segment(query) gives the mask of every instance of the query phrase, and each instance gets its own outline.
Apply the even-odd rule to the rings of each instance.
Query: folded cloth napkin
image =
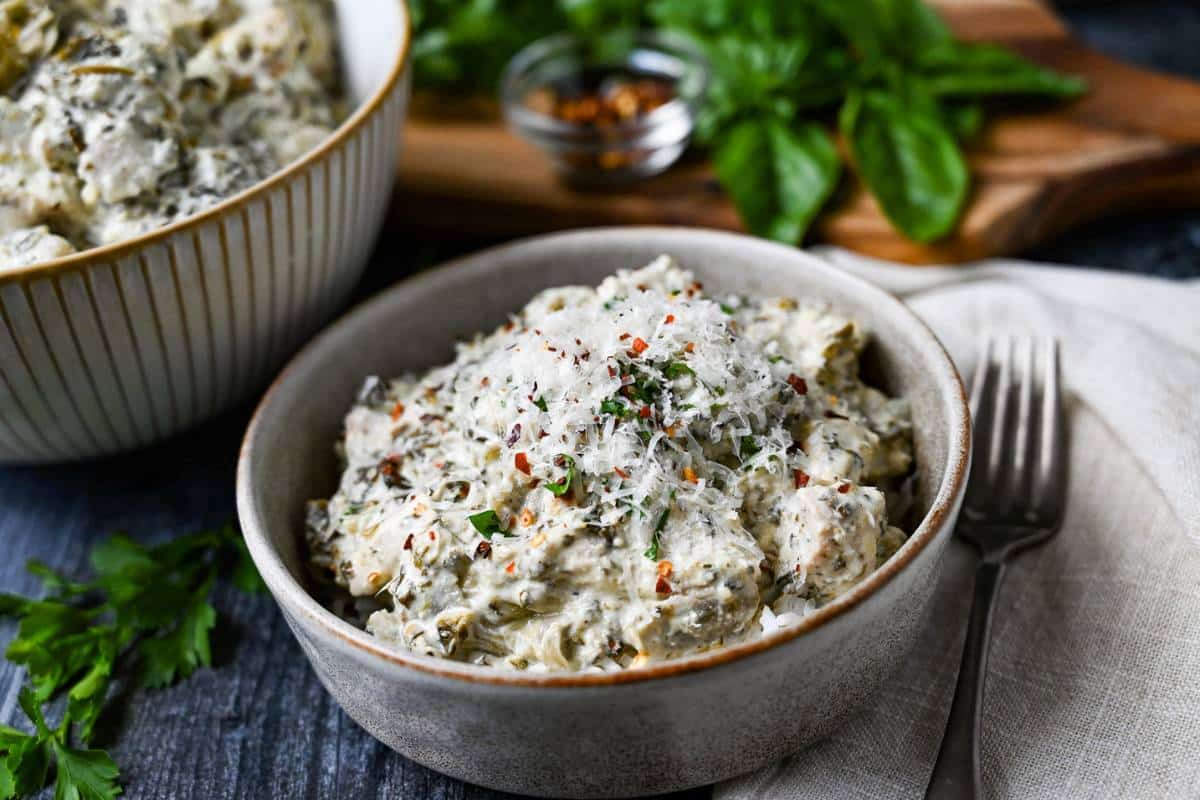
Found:
[[[997,598],[984,706],[982,758],[988,798],[1200,798],[1200,281],[1169,281],[1079,269],[994,261],[968,267],[916,269],[877,262],[836,249],[820,253],[844,269],[895,293],[935,330],[967,380],[972,375],[982,333],[1051,334],[1060,339],[1068,419],[1070,485],[1065,525],[1055,539],[1013,560]],[[906,663],[866,710],[830,738],[766,770],[717,786],[715,800],[838,798],[897,800],[922,797],[940,744],[956,681],[971,595],[974,552],[962,542],[953,542],[937,591],[932,618]]]

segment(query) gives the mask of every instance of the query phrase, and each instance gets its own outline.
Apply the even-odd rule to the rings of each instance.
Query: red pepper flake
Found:
[[[656,593],[660,595],[669,595],[672,593],[672,589],[666,577],[660,575],[657,579],[655,586]]]
[[[428,533],[430,540],[436,541],[436,533],[432,530],[431,529]]]
[[[515,325],[512,321],[508,321],[503,327],[504,332],[509,332],[514,329]]]
[[[661,560],[657,566],[657,573],[660,577],[667,578],[672,574],[673,568],[673,564],[668,560]]]
[[[632,344],[632,351],[639,355],[645,352],[649,346],[646,342],[640,338],[635,338]]]
[[[664,324],[672,324],[675,320],[675,316],[672,314],[668,314],[664,320]]]
[[[397,402],[393,407],[390,413],[390,418],[394,421],[398,420],[403,414],[405,410],[405,405],[401,402]]]
[[[522,452],[517,452],[514,459],[516,469],[527,475],[531,475],[531,468],[526,453]]]
[[[402,550],[412,550],[413,541],[414,537],[412,534],[409,534],[406,539],[403,545]]]
[[[647,419],[651,417],[652,413],[650,406],[644,404],[639,411],[639,416],[644,419]]]
[[[682,473],[682,477],[688,482],[694,484],[698,482],[698,476],[692,467],[688,466],[683,468]]]
[[[845,494],[849,492],[852,487],[850,483],[841,483],[837,488],[838,493]]]
[[[805,379],[793,373],[787,377],[787,382],[798,395],[807,395],[808,389]]]
[[[487,541],[480,541],[476,549],[475,554],[476,558],[490,559],[492,551],[492,545]]]
[[[695,346],[693,342],[688,342],[684,348],[684,352],[689,353],[693,353],[695,349]]]
[[[798,469],[793,469],[794,484],[796,489],[804,488],[809,484],[810,476],[802,470]]]
[[[484,376],[481,380],[480,382],[481,386],[488,386],[490,382],[490,378],[488,376]]]
[[[607,368],[610,377],[616,377],[617,373],[613,366],[609,365]]]
[[[511,574],[515,571],[515,562],[509,562],[509,563],[505,568],[505,572]]]
[[[614,466],[613,471],[619,476],[624,479],[629,479],[629,474],[619,467]]]
[[[619,337],[619,341],[625,341],[631,338],[631,334],[627,333],[622,333]]]

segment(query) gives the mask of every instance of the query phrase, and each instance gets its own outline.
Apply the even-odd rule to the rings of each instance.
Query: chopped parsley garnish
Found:
[[[550,492],[556,496],[561,496],[567,493],[573,484],[576,473],[575,462],[572,456],[566,454],[562,454],[556,457],[555,462],[558,466],[565,466],[567,470],[566,474],[560,481],[554,482],[548,482],[544,485]]]
[[[721,303],[719,304],[721,311],[728,315],[732,315],[735,313],[735,309],[731,306],[725,303]]]
[[[650,546],[644,552],[644,556],[653,561],[657,561],[659,557],[661,534],[667,524],[674,499],[674,492],[672,492],[670,499],[667,505],[660,514],[656,522]]]
[[[548,412],[548,406],[544,396],[539,396],[533,403],[543,412]]]
[[[745,460],[760,452],[761,448],[754,436],[749,435],[741,437],[740,444],[739,454],[742,460]]]
[[[468,519],[475,529],[486,539],[490,541],[493,535],[497,533],[508,536],[508,532],[503,526],[499,517],[494,510],[490,509],[467,516]]]
[[[601,402],[600,409],[600,413],[605,414],[610,414],[619,418],[629,417],[633,415],[633,410],[618,400],[614,399],[608,399]]]
[[[119,534],[93,548],[90,559],[97,578],[90,582],[71,581],[38,562],[29,562],[27,569],[42,580],[45,596],[37,600],[0,593],[0,615],[19,619],[18,631],[5,653],[9,661],[24,665],[32,686],[21,689],[18,703],[35,729],[32,734],[0,725],[0,798],[33,796],[54,781],[56,798],[111,800],[121,793],[118,765],[102,750],[88,748],[96,722],[107,711],[113,684],[151,688],[167,686],[211,664],[210,634],[218,618],[208,598],[219,576],[230,575],[237,588],[258,592],[262,585],[237,529],[230,526],[183,536],[159,545],[147,546]],[[44,717],[44,706],[65,695],[65,710],[57,726],[51,727]]]
[[[681,362],[668,362],[663,369],[663,373],[670,381],[686,375],[695,375],[694,371],[687,365]]]

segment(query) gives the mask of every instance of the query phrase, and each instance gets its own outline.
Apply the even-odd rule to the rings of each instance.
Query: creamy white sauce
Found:
[[[304,153],[328,135],[341,117],[331,6],[327,0],[0,0],[0,269],[34,263],[81,249],[122,241],[191,215],[255,184]]]
[[[793,622],[859,583],[901,544],[905,535],[890,522],[887,495],[912,468],[908,405],[861,383],[857,357],[867,341],[863,329],[824,305],[783,299],[709,298],[689,274],[664,257],[639,271],[618,273],[596,288],[568,287],[544,291],[500,330],[460,346],[455,362],[422,375],[386,381],[371,377],[347,417],[341,450],[346,466],[336,495],[310,504],[308,534],[313,564],[356,597],[376,598],[383,606],[367,619],[368,630],[401,648],[445,658],[530,670],[617,669],[721,647]]]

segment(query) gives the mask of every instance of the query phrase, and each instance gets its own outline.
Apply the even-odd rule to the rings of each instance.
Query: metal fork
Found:
[[[1066,483],[1064,429],[1060,397],[1058,344],[1053,340],[994,338],[987,340],[972,384],[971,406],[975,439],[969,485],[956,533],[976,546],[980,555],[975,576],[975,591],[956,689],[947,726],[926,794],[926,800],[970,800],[983,797],[979,749],[983,694],[993,603],[1008,559],[1021,550],[1044,542],[1060,528],[1064,509]]]

